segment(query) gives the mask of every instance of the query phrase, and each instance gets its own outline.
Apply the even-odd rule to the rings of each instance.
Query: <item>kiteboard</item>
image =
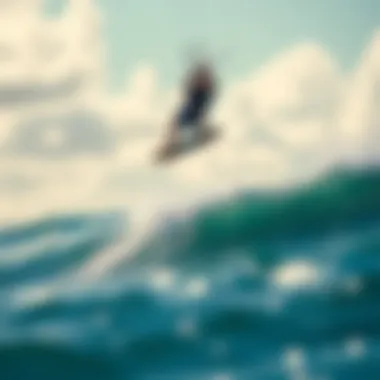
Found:
[[[167,145],[160,149],[156,153],[154,158],[155,162],[159,163],[163,163],[172,161],[179,158],[184,155],[191,153],[212,143],[216,141],[220,137],[221,133],[220,129],[213,126],[209,126],[204,128],[193,128],[186,130],[182,131],[179,141],[175,144]]]

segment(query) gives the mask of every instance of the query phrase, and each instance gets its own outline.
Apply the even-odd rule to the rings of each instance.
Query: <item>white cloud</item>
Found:
[[[19,125],[16,124],[12,137],[7,145],[8,149],[4,154],[11,153],[19,157],[47,159],[56,159],[74,158],[79,155],[88,154],[106,154],[116,148],[116,140],[112,133],[108,130],[107,126],[100,116],[93,112],[78,111],[61,114],[51,117],[42,117],[29,119],[24,121]]]
[[[223,138],[208,148],[166,167],[155,167],[150,157],[164,135],[166,123],[179,100],[178,90],[165,91],[159,88],[159,74],[149,65],[140,66],[126,82],[124,94],[112,96],[105,91],[105,55],[101,31],[102,21],[97,9],[90,0],[71,0],[61,18],[50,20],[42,19],[39,0],[1,2],[0,43],[0,76],[0,207],[4,218],[82,207],[121,204],[135,208],[140,216],[149,214],[159,204],[180,202],[241,186],[285,184],[297,177],[309,175],[329,164],[360,155],[365,149],[372,160],[375,152],[373,135],[379,131],[380,89],[380,49],[379,36],[375,37],[354,74],[346,77],[332,57],[317,44],[302,44],[279,54],[259,70],[252,73],[230,87],[225,89],[213,113],[213,118],[223,129]]]
[[[346,85],[341,108],[338,110],[339,136],[344,159],[351,162],[358,161],[378,160],[379,156],[377,143],[380,137],[380,36],[380,32],[376,32],[367,49],[364,52],[361,62],[353,76],[348,80]]]
[[[92,92],[104,78],[102,74],[102,45],[99,33],[99,22],[96,8],[90,2],[82,0],[68,2],[68,6],[61,19],[48,20],[43,18],[41,12],[41,1],[26,1],[16,0],[12,6],[8,6],[1,11],[0,34],[0,91],[9,93],[26,91],[30,93],[29,99],[34,95],[38,98],[39,92],[54,92],[55,87],[64,86],[66,81],[73,81],[86,80],[86,86],[82,82],[81,95],[88,87]],[[49,99],[43,98],[44,103]]]

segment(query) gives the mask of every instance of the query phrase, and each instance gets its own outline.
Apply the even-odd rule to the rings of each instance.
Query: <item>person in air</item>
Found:
[[[203,133],[207,133],[207,129],[205,125],[205,118],[215,95],[215,80],[212,69],[207,63],[197,63],[190,71],[187,79],[185,83],[184,102],[179,112],[175,115],[174,119],[169,127],[169,135],[166,141],[166,146],[169,147],[178,142],[180,135],[180,130],[183,128],[197,128],[196,132]]]

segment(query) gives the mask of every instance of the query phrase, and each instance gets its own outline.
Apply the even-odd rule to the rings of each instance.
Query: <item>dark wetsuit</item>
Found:
[[[198,125],[205,113],[212,97],[212,91],[209,89],[195,88],[189,91],[186,101],[179,114],[177,121],[180,127],[194,127]]]

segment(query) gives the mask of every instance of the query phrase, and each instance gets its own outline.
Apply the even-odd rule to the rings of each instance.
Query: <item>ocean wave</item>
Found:
[[[146,239],[145,243],[135,257],[134,263],[169,262],[188,265],[199,261],[202,266],[208,261],[220,260],[223,255],[233,252],[234,257],[239,248],[254,253],[261,252],[262,260],[270,260],[273,255],[277,255],[278,248],[285,252],[287,246],[304,244],[317,239],[321,242],[334,236],[346,239],[348,234],[366,230],[371,226],[378,226],[380,222],[380,200],[378,196],[380,189],[380,172],[376,170],[341,171],[331,173],[308,184],[286,190],[261,192],[249,190],[238,192],[226,199],[220,199],[191,212],[190,216],[174,219],[159,230],[157,234]]]
[[[366,379],[378,380],[380,348],[380,254],[380,171],[339,171],[297,188],[271,192],[241,191],[230,197],[192,209],[191,213],[171,216],[144,235],[132,259],[118,261],[107,277],[95,277],[91,283],[72,275],[79,268],[108,253],[116,243],[121,251],[129,244],[131,228],[119,214],[97,214],[62,216],[8,228],[0,233],[0,364],[4,379],[36,378],[40,380],[55,378],[163,380],[208,379],[264,379],[283,380],[300,376],[312,380],[321,378],[353,380],[364,374]]]

